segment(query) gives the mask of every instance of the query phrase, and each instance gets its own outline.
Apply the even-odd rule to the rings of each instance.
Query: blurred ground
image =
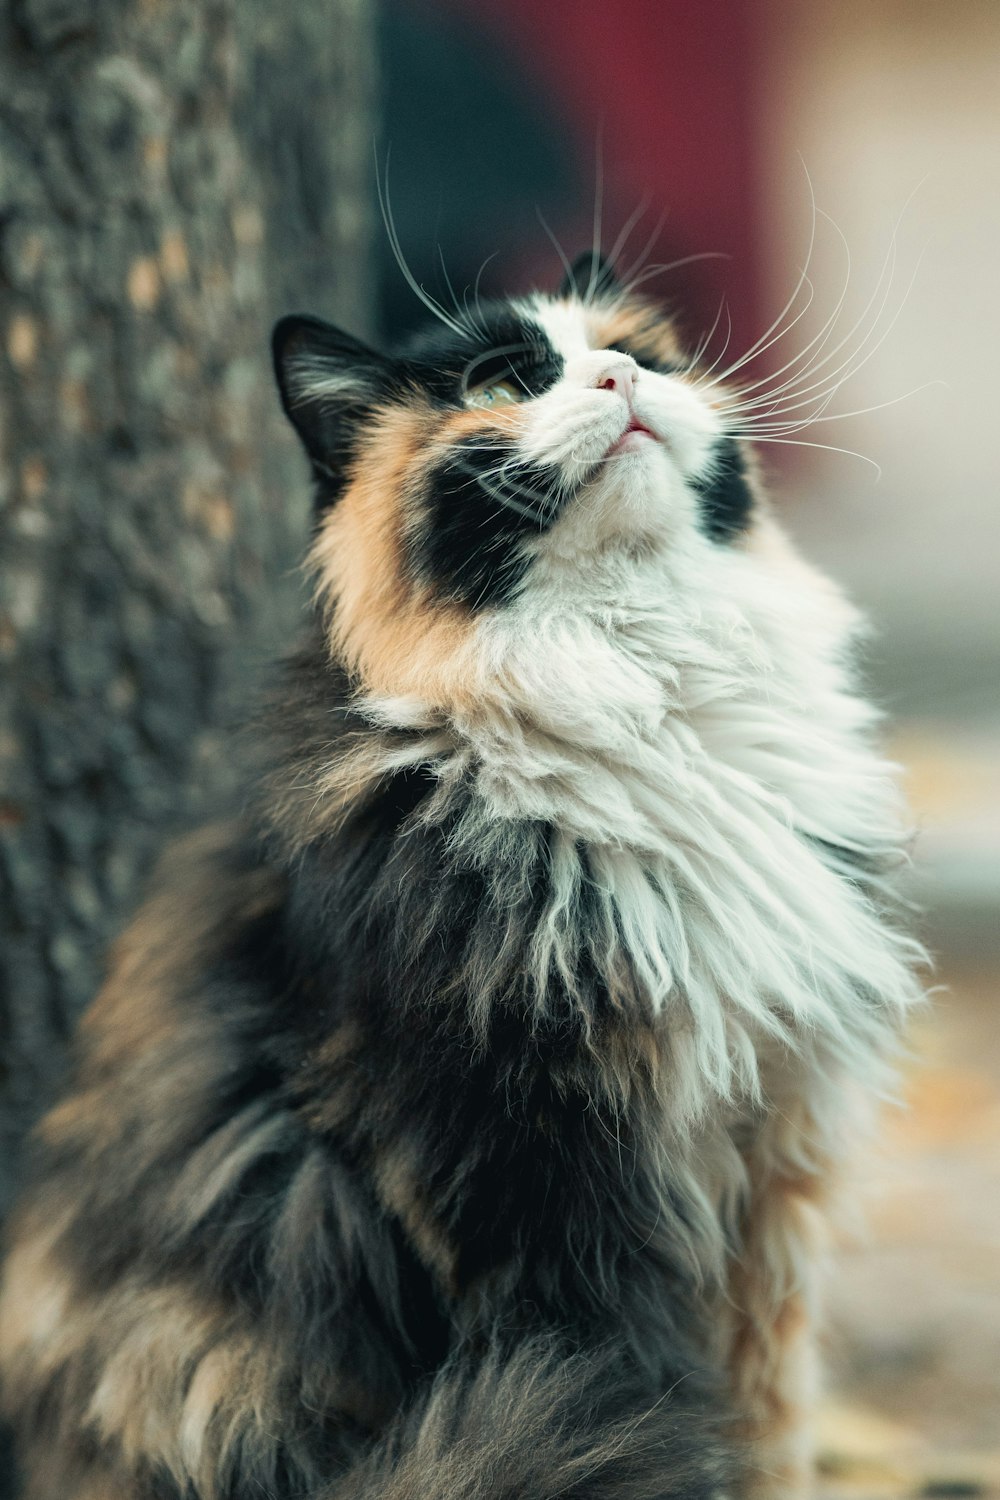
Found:
[[[841,1496],[1000,1497],[1000,1027],[997,1023],[1000,964],[973,964],[966,958],[943,957],[938,977],[943,986],[913,1030],[913,1054],[905,1075],[905,1109],[887,1114],[879,1147],[867,1165],[864,1189],[867,1232],[861,1241],[846,1245],[838,1255],[830,1301],[831,1394],[819,1430],[825,1500]]]
[[[844,1249],[838,1258],[831,1296],[831,1360],[835,1393],[824,1414],[820,1435],[825,1495],[1000,1495],[1000,1109],[1000,1032],[996,1020],[1000,972],[954,972],[943,976],[949,984],[914,1030],[914,1057],[907,1071],[906,1109],[887,1117],[880,1152],[870,1165],[866,1187],[868,1231],[864,1242]]]

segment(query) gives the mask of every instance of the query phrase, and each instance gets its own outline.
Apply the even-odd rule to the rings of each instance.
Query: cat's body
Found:
[[[753,490],[716,393],[679,365],[669,329],[636,300],[619,295],[595,266],[588,287],[491,310],[388,361],[315,324],[283,324],[275,349],[285,402],[311,453],[324,507],[313,550],[318,616],[264,720],[269,762],[243,823],[198,836],[169,857],[84,1026],[74,1087],[41,1125],[39,1175],[15,1222],[0,1329],[7,1406],[20,1430],[30,1500],[243,1500],[251,1496],[704,1496],[739,1485],[782,1494],[805,1482],[817,1223],[882,1075],[902,1013],[915,994],[908,946],[886,917],[900,837],[892,781],[868,744],[872,715],[850,684],[851,610],[793,555]]]

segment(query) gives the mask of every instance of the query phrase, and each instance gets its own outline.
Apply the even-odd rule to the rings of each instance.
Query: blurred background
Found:
[[[304,469],[270,392],[269,322],[288,309],[315,311],[371,338],[397,336],[423,315],[391,256],[375,189],[379,173],[414,276],[439,297],[557,284],[561,260],[599,239],[674,309],[688,338],[726,361],[763,342],[744,378],[802,377],[811,340],[819,377],[846,378],[821,423],[760,449],[778,506],[804,551],[842,581],[873,621],[866,669],[909,783],[918,824],[915,883],[940,988],[918,1028],[905,1082],[910,1111],[893,1114],[867,1172],[868,1228],[839,1251],[830,1312],[833,1385],[820,1439],[829,1494],[1000,1494],[1000,1152],[1000,510],[997,473],[1000,193],[1000,9],[995,0],[616,0],[509,0],[497,7],[466,0],[191,0],[4,0],[0,23],[0,967],[0,1189],[11,1190],[20,1136],[57,1077],[70,1024],[99,976],[102,952],[167,831],[234,787],[235,763],[221,736],[263,661],[290,636],[300,600],[295,566],[309,527]]]

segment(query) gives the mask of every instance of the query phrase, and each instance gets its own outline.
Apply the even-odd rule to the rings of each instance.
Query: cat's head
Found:
[[[712,387],[684,357],[670,321],[650,303],[619,288],[607,264],[588,253],[575,263],[558,293],[481,303],[432,326],[385,354],[313,318],[285,317],[274,330],[274,362],[283,404],[312,461],[319,511],[312,561],[337,653],[368,691],[447,700],[469,670],[468,644],[485,615],[517,608],[555,568],[585,589],[587,573],[615,562],[682,548],[725,548],[738,545],[756,510],[746,453],[727,428]]]

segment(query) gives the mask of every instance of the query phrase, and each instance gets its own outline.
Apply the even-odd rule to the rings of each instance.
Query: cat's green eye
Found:
[[[526,397],[522,387],[512,380],[493,380],[478,386],[467,388],[464,397],[465,404],[470,407],[491,409],[520,402]]]

